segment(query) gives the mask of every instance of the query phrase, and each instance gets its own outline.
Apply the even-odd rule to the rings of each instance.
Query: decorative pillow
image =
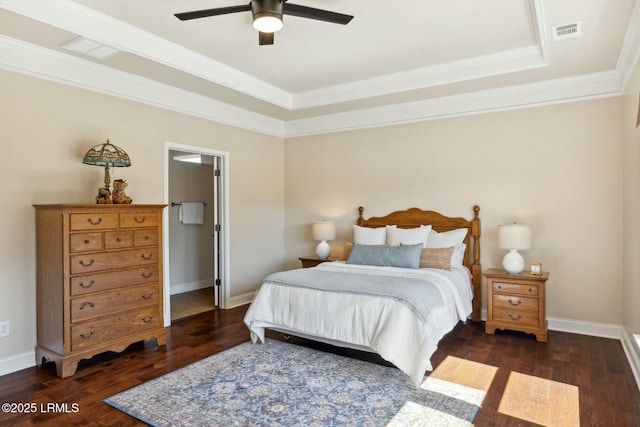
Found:
[[[464,258],[464,254],[466,247],[463,242],[469,229],[463,228],[453,230],[439,233],[434,230],[431,230],[426,247],[429,248],[447,248],[452,246],[455,248],[451,260],[451,267],[462,267]]]
[[[353,225],[354,235],[353,243],[368,245],[386,245],[386,227],[381,227],[377,228],[363,227],[357,225]]]
[[[454,252],[454,246],[446,248],[423,248],[421,252],[419,267],[422,268],[435,268],[439,269],[450,270],[452,265],[452,255]]]
[[[423,248],[422,244],[397,246],[375,245],[365,245],[354,243],[350,254],[347,260],[347,264],[354,264],[380,266],[407,268],[415,269],[419,268],[420,259],[420,255]]]
[[[339,261],[346,261],[349,257],[350,254],[353,246],[353,243],[351,242],[346,242],[344,247],[343,250],[342,256],[339,259]]]
[[[431,231],[431,225],[423,226],[413,228],[405,229],[394,226],[387,226],[386,233],[387,245],[393,246],[397,246],[401,244],[408,245],[421,243],[425,248],[427,245],[427,241]]]

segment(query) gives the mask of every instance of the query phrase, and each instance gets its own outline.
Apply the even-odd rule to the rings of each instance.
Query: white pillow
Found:
[[[426,248],[444,248],[448,247],[455,246],[462,244],[467,233],[469,229],[463,228],[453,230],[439,233],[431,229]]]
[[[386,226],[387,240],[387,245],[392,246],[397,246],[401,244],[406,245],[411,245],[421,243],[423,247],[427,247],[427,243],[431,230],[431,225],[423,226],[413,228],[405,229],[394,226]]]
[[[386,227],[381,227],[377,228],[363,227],[357,225],[353,225],[354,235],[353,243],[368,245],[386,245]]]
[[[431,230],[426,247],[429,248],[444,248],[454,246],[454,251],[451,258],[451,267],[462,267],[463,263],[466,246],[463,242],[469,229],[463,228],[453,230],[439,233],[434,230]]]
[[[466,244],[462,243],[461,244],[454,246],[454,250],[452,254],[451,261],[451,267],[461,267],[463,266],[465,250],[466,250]]]

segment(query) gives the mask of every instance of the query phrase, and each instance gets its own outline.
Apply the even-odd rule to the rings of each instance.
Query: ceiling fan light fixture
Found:
[[[265,11],[254,14],[253,27],[257,30],[261,32],[268,33],[272,33],[280,30],[283,26],[282,16],[276,13],[268,11]]]

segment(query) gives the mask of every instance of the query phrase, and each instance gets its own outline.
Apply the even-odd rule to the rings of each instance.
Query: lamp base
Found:
[[[523,271],[525,264],[524,258],[518,252],[516,249],[512,249],[504,256],[502,264],[504,269],[507,273],[515,275],[519,274]]]
[[[316,253],[319,258],[323,260],[329,259],[328,258],[330,254],[330,246],[327,242],[323,240],[317,245],[316,249]]]

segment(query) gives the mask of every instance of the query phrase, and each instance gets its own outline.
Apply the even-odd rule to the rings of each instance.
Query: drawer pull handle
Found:
[[[85,244],[89,244],[90,242],[91,241],[87,239],[85,240],[84,241]]]
[[[151,322],[153,318],[153,315],[151,315],[147,318],[145,317],[144,316],[141,320],[145,323]]]
[[[85,285],[83,281],[82,280],[79,284],[81,287],[86,289],[91,287],[94,283],[95,285],[95,280],[91,279],[88,285]]]
[[[153,296],[153,292],[150,292],[148,295],[142,294],[141,297],[146,300],[151,298]]]
[[[116,240],[118,242],[120,242],[122,239],[119,237],[117,237]]]
[[[98,225],[102,222],[102,218],[100,218],[102,217],[98,218],[97,222],[95,222],[91,219],[93,218],[88,218],[87,221],[92,225]]]
[[[521,304],[522,302],[523,301],[519,300],[518,301],[514,303],[512,299],[510,298],[509,297],[508,302],[512,305],[517,306]]]
[[[148,240],[151,238],[147,235],[145,235],[144,238],[144,240]]]
[[[95,261],[94,259],[91,259],[89,263],[85,264],[84,260],[80,260],[79,262],[83,267],[87,267],[92,265]]]
[[[150,260],[153,255],[153,253],[151,253],[147,256],[146,257],[144,253],[140,255],[142,256],[141,257],[145,260]]]
[[[146,279],[150,278],[153,274],[153,271],[152,271],[147,274],[146,275],[143,271],[141,274],[142,277]]]
[[[502,286],[501,285],[497,285],[498,290],[499,289],[502,289]]]
[[[529,288],[528,291],[531,292],[534,290],[531,288]]]
[[[89,308],[94,308],[95,306],[95,304],[91,302],[85,302],[80,306],[80,310],[82,310],[87,306],[91,307]]]
[[[517,317],[512,315],[510,312],[508,315],[512,320],[520,320],[522,317],[522,315],[520,314],[517,315]]]
[[[146,218],[146,216],[144,216],[140,219],[136,216],[135,215],[134,220],[137,223],[141,223],[145,222]]]
[[[84,339],[88,339],[92,336],[94,335],[95,331],[94,329],[91,329],[89,334],[87,335],[84,334],[84,332],[80,332],[80,337],[82,337]]]

